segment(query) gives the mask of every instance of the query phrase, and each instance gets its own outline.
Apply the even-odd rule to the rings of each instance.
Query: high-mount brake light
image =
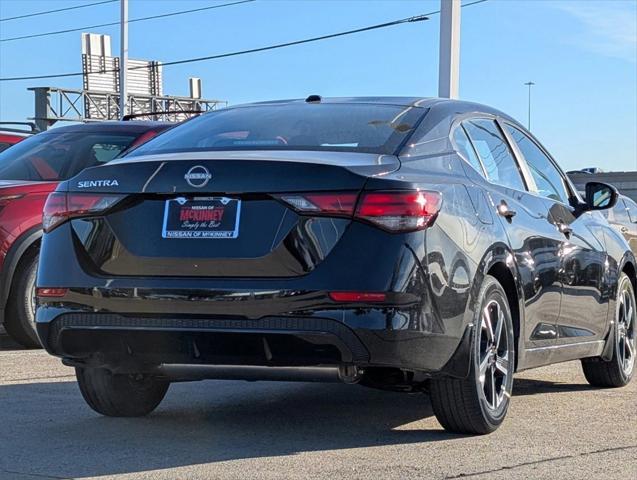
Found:
[[[439,192],[433,191],[409,190],[411,191],[397,191],[363,192],[360,197],[356,193],[344,192],[283,194],[278,197],[299,213],[317,216],[341,216],[363,220],[391,232],[407,232],[425,229],[433,223],[440,210],[442,203],[442,197]]]
[[[138,146],[146,142],[154,137],[160,133],[159,131],[153,130],[149,130],[134,140],[126,150],[132,150],[133,148]]]
[[[122,195],[94,193],[81,193],[53,192],[48,197],[43,212],[42,224],[45,233],[47,233],[66,221],[73,218],[96,215],[104,212],[112,207],[125,197]]]

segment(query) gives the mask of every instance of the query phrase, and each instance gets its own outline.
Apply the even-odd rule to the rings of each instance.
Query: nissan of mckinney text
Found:
[[[88,169],[60,185],[47,199],[43,217],[44,232],[37,281],[37,332],[45,348],[75,370],[81,392],[89,407],[106,416],[142,416],[151,412],[162,402],[171,382],[208,379],[335,381],[395,391],[428,393],[439,424],[451,432],[489,434],[501,425],[510,406],[515,372],[558,362],[579,360],[589,384],[605,388],[626,386],[634,374],[636,345],[635,308],[636,261],[622,235],[610,226],[600,210],[614,208],[619,193],[610,185],[590,181],[580,196],[547,150],[519,122],[493,108],[469,102],[431,98],[323,98],[314,94],[306,99],[259,103],[220,109],[183,123],[108,164]]]

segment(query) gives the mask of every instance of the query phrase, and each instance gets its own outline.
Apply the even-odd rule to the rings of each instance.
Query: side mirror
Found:
[[[588,182],[585,186],[585,194],[586,210],[603,210],[613,208],[618,201],[619,194],[616,188],[611,185],[599,182]]]

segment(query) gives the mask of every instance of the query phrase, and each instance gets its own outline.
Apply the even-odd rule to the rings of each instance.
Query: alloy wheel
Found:
[[[27,313],[29,314],[31,322],[35,324],[36,299],[36,276],[32,275],[28,282],[26,291],[28,296],[28,309]]]
[[[479,392],[488,407],[492,410],[497,410],[508,394],[507,389],[508,382],[511,371],[509,355],[509,341],[506,329],[506,319],[501,305],[495,300],[491,300],[483,310],[480,319],[479,356]]]
[[[624,374],[629,378],[635,366],[636,342],[636,314],[633,296],[630,293],[629,286],[625,284],[619,297],[620,304],[618,309],[617,330],[617,357]]]

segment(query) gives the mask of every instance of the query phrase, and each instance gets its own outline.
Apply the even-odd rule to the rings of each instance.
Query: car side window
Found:
[[[101,165],[108,163],[129,147],[136,137],[131,135],[106,134],[101,134],[85,135],[80,142],[79,139],[74,145],[75,157],[75,161],[66,167],[66,171],[63,176],[65,178],[70,178],[76,175],[84,169]]]
[[[630,223],[630,220],[627,207],[623,199],[620,198],[615,205],[612,210],[612,217],[610,220],[621,224],[625,224]]]
[[[459,152],[472,166],[480,175],[484,176],[484,171],[477,155],[469,139],[462,126],[458,126],[454,131],[453,136],[454,140]]]
[[[494,183],[519,190],[526,190],[518,165],[508,145],[504,139],[497,126],[493,120],[485,119],[473,119],[462,123],[475,148],[483,164],[486,171],[487,178]]]
[[[637,203],[636,203],[632,200],[628,198],[623,199],[626,205],[626,209],[630,222],[635,223],[637,223]]]
[[[95,158],[96,162],[100,163],[106,163],[111,161],[123,151],[127,146],[126,144],[106,143],[98,143],[92,146],[90,154],[91,158]]]
[[[505,124],[505,128],[514,140],[525,159],[537,187],[540,195],[563,203],[568,204],[569,194],[562,175],[552,162],[537,145],[534,141],[530,139],[527,135],[517,128],[509,124]]]

